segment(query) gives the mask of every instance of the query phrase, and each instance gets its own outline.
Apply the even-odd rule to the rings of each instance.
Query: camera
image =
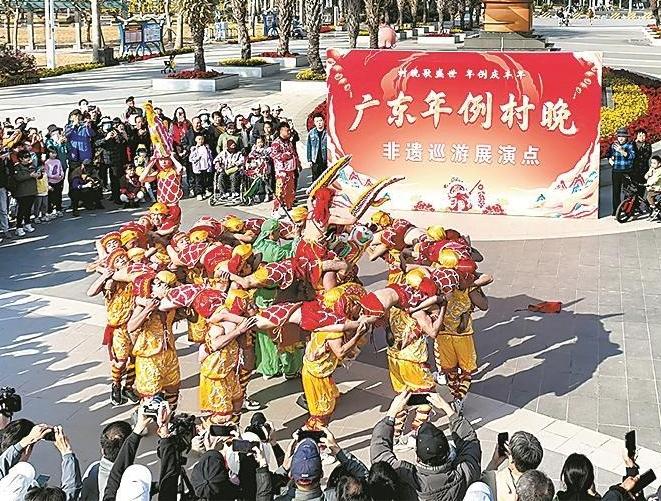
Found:
[[[190,451],[193,438],[195,437],[197,433],[195,421],[196,420],[195,416],[185,413],[180,413],[173,417],[170,422],[170,430],[177,438],[177,447],[180,454],[185,455]]]
[[[2,387],[0,390],[0,413],[4,414],[10,417],[15,413],[21,411],[22,407],[21,398],[16,392],[14,388],[10,387]]]
[[[157,394],[147,403],[143,407],[143,412],[145,416],[149,416],[155,418],[157,417],[161,405],[165,400],[163,394]]]

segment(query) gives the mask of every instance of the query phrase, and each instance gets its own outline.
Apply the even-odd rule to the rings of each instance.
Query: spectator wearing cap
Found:
[[[397,472],[404,487],[408,488],[409,492],[405,499],[432,499],[446,501],[458,501],[462,500],[469,485],[480,478],[481,447],[475,431],[466,418],[456,413],[452,406],[437,394],[431,394],[428,398],[431,404],[444,412],[449,417],[451,434],[455,445],[454,454],[444,433],[429,422],[425,422],[419,427],[416,439],[416,464],[398,460],[393,451],[393,441],[395,417],[406,408],[409,392],[403,392],[395,397],[385,418],[376,425],[373,431],[370,449],[371,462],[384,461],[392,466]]]
[[[536,469],[541,463],[543,456],[543,449],[537,438],[528,432],[520,431],[514,433],[508,442],[505,455],[501,457],[498,445],[496,445],[493,457],[482,475],[482,481],[488,485],[496,501],[516,501],[516,484],[521,476],[527,471]],[[499,470],[500,466],[508,460],[507,467]]]
[[[135,100],[133,96],[128,96],[125,101],[127,108],[125,112],[123,113],[122,118],[125,123],[129,122],[131,116],[135,115],[142,116],[143,114],[142,109],[135,106]]]
[[[70,161],[79,164],[86,160],[91,160],[93,156],[92,140],[95,134],[89,114],[84,115],[78,110],[73,110],[69,116],[69,123],[65,126],[64,133],[69,145],[68,152]]]
[[[608,161],[612,168],[612,188],[613,216],[621,202],[621,197],[622,185],[625,175],[632,173],[636,154],[633,145],[629,140],[629,135],[626,128],[619,128],[616,133],[617,137],[616,141],[610,146],[607,155]]]
[[[63,133],[63,129],[53,124],[52,124],[47,127],[46,142],[46,148],[54,148],[57,152],[57,157],[61,164],[65,175],[68,168],[68,146],[66,137]]]
[[[260,118],[253,123],[252,134],[252,143],[256,142],[256,138],[262,136],[264,133],[264,123],[267,122],[276,123],[276,119],[271,113],[271,108],[267,105],[261,106],[260,114]]]
[[[294,485],[290,488],[286,494],[275,498],[275,501],[288,501],[294,499],[300,499],[308,501],[321,501],[326,499],[321,487],[321,482],[323,475],[323,470],[321,456],[318,445],[310,438],[305,438],[296,444],[291,459],[291,467],[289,473]]]
[[[255,123],[260,120],[261,116],[261,108],[260,104],[257,103],[252,106],[247,118],[253,127]]]

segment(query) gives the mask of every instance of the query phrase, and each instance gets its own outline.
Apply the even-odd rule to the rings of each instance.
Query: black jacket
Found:
[[[398,473],[400,480],[404,487],[408,487],[409,493],[403,493],[403,499],[426,501],[461,501],[464,497],[468,486],[480,478],[481,447],[475,431],[468,421],[462,416],[456,416],[451,421],[451,430],[456,449],[456,458],[450,463],[437,467],[430,467],[419,463],[415,464],[399,460],[393,452],[394,421],[389,416],[380,421],[373,430],[370,448],[371,462],[384,461],[391,465]]]
[[[126,148],[127,148],[126,140],[119,133],[113,138],[107,139],[105,138],[95,141],[95,146],[106,151],[109,163],[114,175],[119,176],[123,174],[125,165],[128,161]]]

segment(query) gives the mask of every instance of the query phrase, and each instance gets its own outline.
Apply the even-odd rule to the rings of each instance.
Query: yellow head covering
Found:
[[[129,250],[128,250],[127,254],[130,260],[135,261],[142,259],[143,256],[144,258],[145,253],[145,249],[137,247],[136,247]]]
[[[125,230],[121,232],[121,238],[120,236],[121,245],[123,246],[134,240],[138,238],[138,234],[136,231],[132,230]]]
[[[444,240],[446,236],[445,231],[443,227],[439,225],[433,225],[428,227],[426,231],[428,236],[433,240],[436,241]]]
[[[195,230],[190,233],[189,237],[189,241],[192,243],[198,243],[207,241],[209,235],[207,231],[205,230]]]
[[[414,268],[407,273],[405,277],[405,282],[409,285],[414,287],[418,287],[424,278],[428,278],[427,272],[422,268]]]
[[[165,215],[169,214],[169,211],[168,206],[161,202],[157,202],[150,206],[149,211],[150,214],[160,214]]]
[[[442,268],[446,268],[455,269],[459,261],[459,256],[454,250],[450,249],[444,249],[439,253],[438,262]]]
[[[232,233],[236,233],[242,231],[245,225],[244,221],[237,217],[238,216],[230,215],[223,219],[222,223],[225,228]]]
[[[330,289],[325,292],[323,296],[323,303],[325,307],[332,310],[336,302],[343,296],[344,292],[344,288],[340,286],[335,287]]]
[[[392,222],[392,217],[388,213],[379,210],[371,216],[370,221],[374,224],[384,227],[389,226]]]
[[[232,256],[239,256],[244,260],[252,255],[252,245],[250,244],[240,244],[235,247],[232,252]]]
[[[162,251],[158,251],[152,255],[152,258],[157,260],[158,262],[162,264],[166,264],[170,262],[170,258],[168,254],[167,253]]]
[[[176,275],[173,273],[169,271],[164,270],[159,272],[156,276],[159,280],[169,286],[172,286],[176,281]]]
[[[291,209],[290,215],[294,223],[299,223],[303,221],[307,218],[308,210],[304,205],[300,205]]]

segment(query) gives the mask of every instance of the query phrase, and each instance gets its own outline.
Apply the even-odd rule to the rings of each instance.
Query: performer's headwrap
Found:
[[[207,319],[211,317],[218,308],[224,307],[224,302],[226,298],[226,293],[215,289],[204,289],[195,296],[192,305],[193,309],[201,316]]]
[[[385,314],[385,308],[383,304],[379,299],[374,292],[369,292],[359,300],[362,307],[363,314],[370,316],[375,316],[379,317]]]
[[[246,312],[250,305],[251,301],[251,296],[249,292],[239,289],[232,289],[227,293],[227,297],[225,301],[225,306],[230,313],[240,315]]]
[[[446,233],[443,227],[439,225],[432,225],[427,228],[426,232],[430,239],[436,241],[440,241],[446,239]]]
[[[179,245],[179,243],[185,240],[188,240],[189,238],[188,234],[185,232],[180,232],[182,231],[175,233],[175,235],[171,238],[170,243],[171,246],[175,248]]]
[[[120,242],[122,246],[126,246],[132,243],[136,244],[139,239],[139,233],[133,230],[128,229],[121,232]]]
[[[115,241],[119,245],[121,245],[121,236],[120,232],[116,231],[112,231],[103,236],[100,241],[101,244],[104,249],[112,242]]]
[[[159,265],[163,266],[168,264],[172,261],[171,260],[169,256],[166,251],[160,250],[159,250],[150,257],[150,261]]]
[[[155,278],[156,278],[163,283],[169,286],[173,286],[176,282],[177,279],[175,274],[170,271],[164,270],[157,273]]]
[[[144,298],[149,298],[151,295],[151,287],[153,280],[156,276],[156,274],[152,272],[137,276],[133,282],[133,295]]]
[[[235,247],[232,252],[232,256],[228,262],[228,271],[233,274],[238,275],[241,271],[246,262],[251,258],[253,254],[252,249],[252,245],[248,244],[242,244]]]
[[[427,272],[421,268],[417,268],[408,272],[405,277],[405,282],[409,285],[417,288],[426,295],[432,296],[437,294],[437,288],[433,281],[429,277]]]
[[[459,276],[468,277],[474,275],[477,269],[477,265],[474,260],[470,259],[460,259],[455,269],[461,275]]]
[[[198,243],[205,242],[207,241],[209,237],[209,233],[205,230],[202,229],[198,229],[191,232],[190,231],[189,237],[189,241],[192,243]]]
[[[245,225],[244,221],[238,217],[234,215],[227,215],[222,221],[223,226],[232,233],[236,233],[240,232],[244,229]]]
[[[442,249],[439,254],[438,258],[438,262],[441,268],[446,268],[455,269],[459,261],[459,256],[454,250],[448,249]]]
[[[445,232],[445,237],[449,240],[458,240],[462,238],[460,233],[457,231],[453,229],[447,229]]]
[[[274,232],[279,228],[279,221],[275,219],[269,219],[265,220],[261,227],[260,232],[256,239],[255,238],[254,246],[258,246],[261,242],[267,239]]]
[[[127,251],[128,258],[133,262],[137,262],[142,261],[145,255],[145,249],[139,247],[135,247]]]
[[[330,207],[335,191],[327,187],[322,187],[317,190],[312,197],[313,213],[313,220],[319,225],[323,227],[327,225],[330,218]]]
[[[392,224],[392,217],[388,213],[379,210],[374,213],[370,218],[370,222],[376,225],[381,228],[384,228]]]
[[[123,248],[116,249],[106,257],[106,267],[113,270],[116,270],[127,264],[129,259],[127,252]],[[121,258],[124,262],[124,265],[121,264]]]
[[[300,206],[293,207],[290,212],[290,215],[294,223],[298,224],[306,220],[308,213],[308,208],[302,205],[298,205]]]
[[[161,202],[156,202],[149,207],[148,211],[150,214],[163,215],[168,215],[169,213],[169,209],[167,205]]]
[[[323,296],[323,305],[337,315],[341,317],[349,317],[354,306],[361,304],[361,300],[366,294],[365,289],[357,283],[347,283],[335,287],[325,292]]]

